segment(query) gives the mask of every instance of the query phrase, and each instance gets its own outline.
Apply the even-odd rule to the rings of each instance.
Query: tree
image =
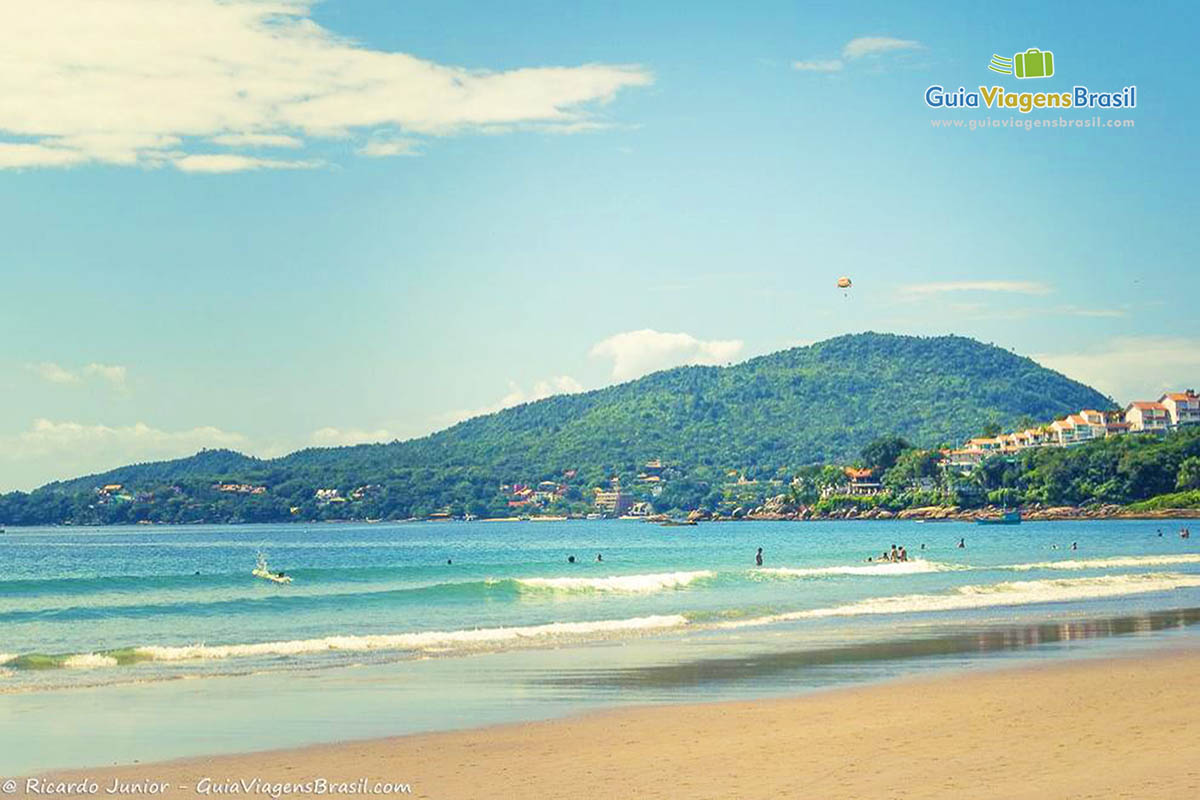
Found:
[[[895,435],[889,435],[877,438],[864,447],[861,453],[864,466],[881,472],[890,469],[904,451],[911,449],[911,445],[902,437]]]
[[[936,451],[912,449],[902,453],[891,468],[884,475],[883,482],[892,492],[929,482],[925,479],[936,479],[939,474],[938,466],[941,455]]]
[[[1179,467],[1176,482],[1176,488],[1180,490],[1185,490],[1200,489],[1200,457],[1193,456],[1183,460]]]

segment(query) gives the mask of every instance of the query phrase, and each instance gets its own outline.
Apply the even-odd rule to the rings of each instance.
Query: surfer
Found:
[[[760,567],[763,566],[763,547],[758,547],[755,559],[756,565]]]

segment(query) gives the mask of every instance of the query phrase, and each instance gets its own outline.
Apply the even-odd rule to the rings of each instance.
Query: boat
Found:
[[[1020,524],[1022,520],[1020,510],[1005,511],[1001,516],[995,517],[986,517],[980,516],[975,518],[976,524],[985,525],[1015,525]]]
[[[256,577],[262,578],[278,584],[290,584],[293,578],[281,572],[277,573],[271,571],[268,566],[265,556],[260,552],[257,557],[257,563],[255,568],[251,574]]]
[[[664,527],[692,526],[696,526],[699,524],[694,520],[668,520],[660,523],[659,524]]]

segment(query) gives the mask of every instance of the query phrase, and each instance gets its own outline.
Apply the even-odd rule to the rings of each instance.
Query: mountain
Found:
[[[987,424],[1008,428],[1021,423],[1044,422],[1087,407],[1111,409],[1112,401],[1090,388],[1006,350],[958,336],[926,338],[864,332],[770,354],[728,367],[692,366],[661,371],[630,382],[580,394],[557,396],[472,419],[421,439],[385,444],[303,450],[272,460],[253,459],[230,451],[204,451],[190,458],[131,466],[44,487],[34,494],[80,496],[111,482],[150,492],[170,484],[239,481],[268,486],[268,494],[244,500],[265,507],[268,518],[289,503],[300,505],[311,497],[315,487],[356,487],[371,483],[406,499],[401,513],[494,496],[499,482],[525,482],[560,477],[566,469],[578,469],[581,483],[630,472],[649,459],[660,458],[683,473],[733,470],[761,476],[809,464],[852,461],[866,443],[883,434],[899,434],[916,445],[931,447],[979,434]]]
[[[1114,402],[1090,388],[1006,350],[958,336],[927,338],[868,333],[841,337],[760,357],[729,367],[680,367],[590,393],[555,397],[467,421],[428,437],[395,446],[407,464],[497,465],[513,469],[537,465],[565,468],[584,463],[616,464],[656,457],[675,463],[726,466],[787,466],[853,459],[872,438],[894,432],[921,446],[958,442],[992,423],[1008,427],[1025,419],[1041,423],[1089,407],[1109,409]]]

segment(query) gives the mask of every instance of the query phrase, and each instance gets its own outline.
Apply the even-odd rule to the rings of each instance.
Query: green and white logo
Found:
[[[1050,77],[1054,75],[1054,60],[1052,51],[1043,51],[1036,48],[1030,48],[1022,53],[1017,53],[1011,58],[1001,56],[993,54],[988,68],[997,73],[1013,75],[1019,79],[1038,78]]]

